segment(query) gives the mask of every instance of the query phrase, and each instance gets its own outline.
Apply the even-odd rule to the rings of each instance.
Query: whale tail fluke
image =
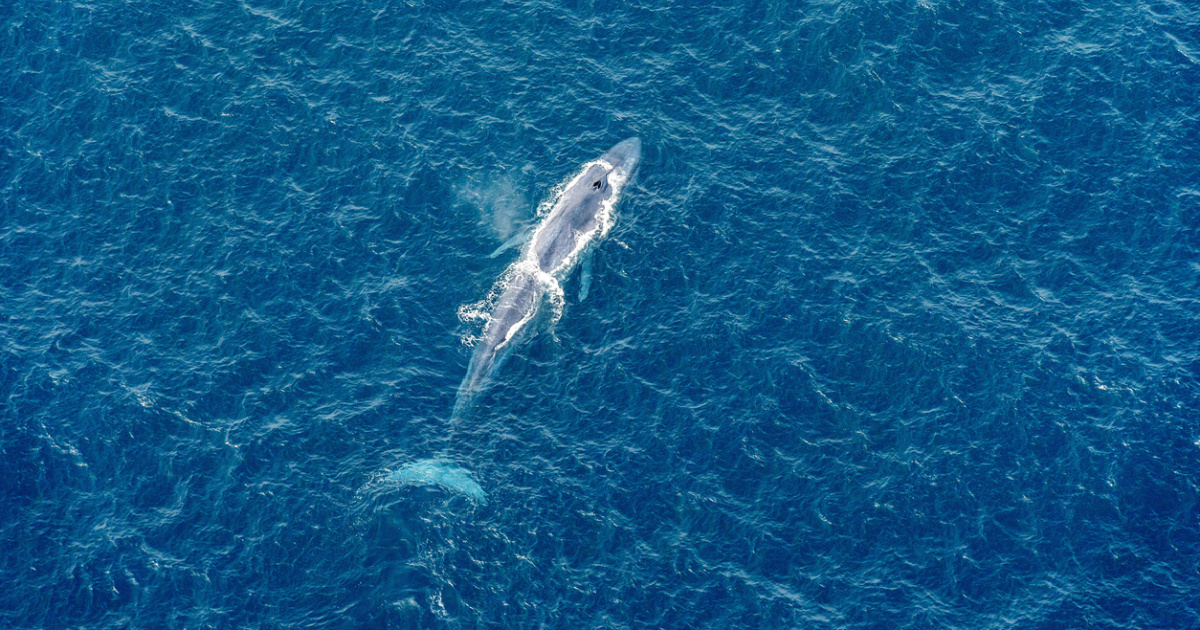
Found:
[[[386,479],[404,486],[437,486],[448,492],[465,497],[480,505],[487,505],[487,496],[480,484],[476,482],[471,472],[446,460],[433,458],[416,461],[389,474]]]

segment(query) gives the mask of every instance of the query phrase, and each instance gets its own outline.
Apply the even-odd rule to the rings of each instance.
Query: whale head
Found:
[[[631,137],[617,144],[606,152],[601,159],[612,166],[612,172],[622,180],[628,180],[636,169],[641,157],[641,140],[637,137]]]

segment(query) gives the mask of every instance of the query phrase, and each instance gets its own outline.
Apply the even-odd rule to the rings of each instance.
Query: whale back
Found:
[[[600,164],[591,164],[563,193],[543,225],[538,231],[532,244],[532,250],[540,269],[547,273],[556,274],[565,263],[596,228],[603,203],[612,197],[612,190],[608,180],[608,169]]]

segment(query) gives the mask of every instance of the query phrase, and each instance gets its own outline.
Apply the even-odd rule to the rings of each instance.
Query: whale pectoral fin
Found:
[[[580,285],[578,300],[581,302],[586,299],[589,292],[592,279],[594,252],[589,251],[585,253],[581,262]]]
[[[522,245],[530,239],[534,231],[533,226],[527,226],[502,244],[487,257],[491,258],[495,258],[505,251]]]

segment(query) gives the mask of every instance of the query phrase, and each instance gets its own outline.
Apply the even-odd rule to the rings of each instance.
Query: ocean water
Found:
[[[0,628],[1195,628],[1200,626],[1200,11],[1192,2],[885,0],[683,3],[224,0],[9,0],[0,6]],[[468,415],[449,418],[482,321],[463,316],[488,296],[516,252],[488,255],[536,219],[560,182],[627,136],[643,139],[643,160],[609,237],[597,245],[590,296],[577,300],[579,278],[567,279],[561,313],[517,349]],[[420,467],[430,459],[454,468],[450,477]]]

